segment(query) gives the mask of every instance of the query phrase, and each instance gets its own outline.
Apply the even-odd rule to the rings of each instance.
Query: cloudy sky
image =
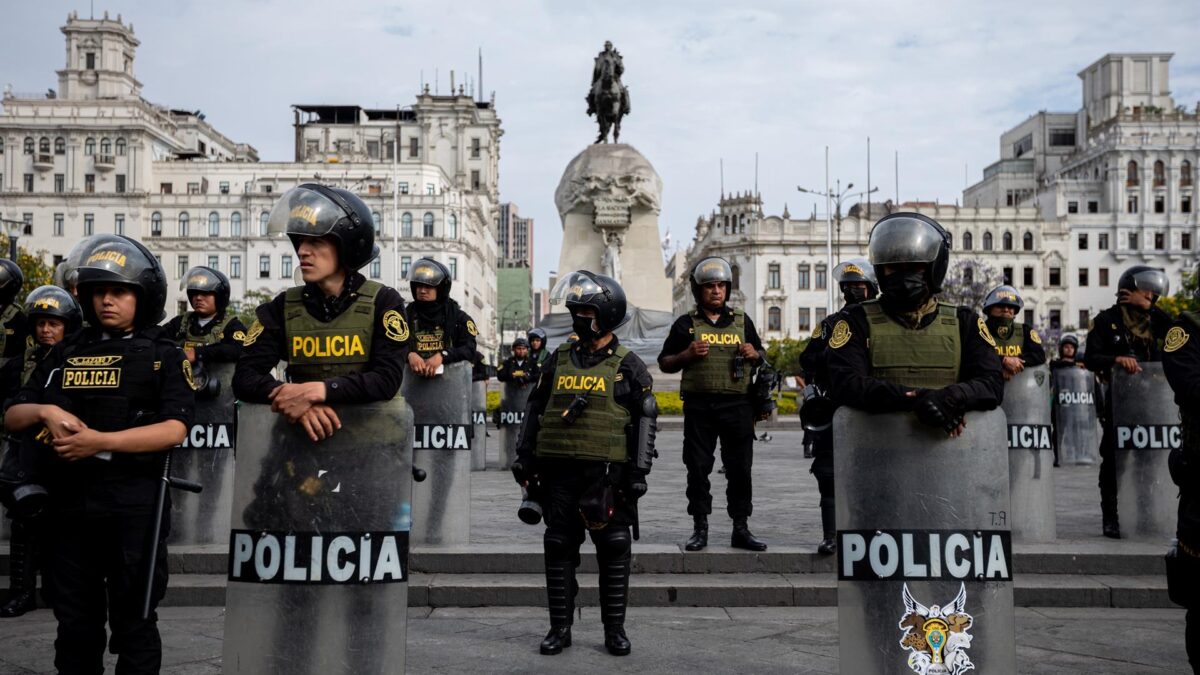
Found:
[[[816,200],[796,192],[797,184],[819,189],[824,181],[823,148],[830,145],[832,177],[866,186],[866,137],[871,136],[872,182],[886,199],[895,196],[893,152],[900,152],[899,198],[955,202],[967,177],[973,182],[998,155],[998,134],[1040,109],[1075,111],[1080,105],[1079,71],[1108,51],[1173,51],[1171,83],[1176,102],[1192,108],[1200,98],[1200,1],[989,2],[709,2],[576,2],[297,0],[94,0],[95,13],[123,14],[141,41],[135,68],[147,99],[174,107],[204,110],[208,120],[229,137],[255,145],[264,160],[291,160],[293,103],[348,103],[384,107],[411,104],[422,77],[432,82],[436,70],[445,93],[451,69],[475,78],[477,48],[484,51],[484,91],[494,92],[504,131],[501,147],[501,197],[536,219],[535,284],[557,265],[561,228],[552,197],[563,167],[596,133],[584,105],[594,55],[609,38],[624,55],[633,108],[622,137],[649,158],[665,181],[661,225],[678,241],[690,240],[697,215],[713,210],[720,191],[719,161],[723,158],[726,191],[752,189],[755,152],[759,157],[758,183],[768,213],[808,214]],[[65,54],[59,27],[72,9],[88,15],[88,0],[3,0],[0,80],[23,92],[53,88]]]

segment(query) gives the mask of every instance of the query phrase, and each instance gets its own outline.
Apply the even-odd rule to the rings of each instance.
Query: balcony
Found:
[[[41,171],[51,170],[54,166],[54,155],[51,153],[46,153],[38,152],[33,157],[33,165],[36,170]]]
[[[111,154],[96,154],[94,157],[94,164],[96,169],[102,171],[110,171],[115,169],[115,157]]]

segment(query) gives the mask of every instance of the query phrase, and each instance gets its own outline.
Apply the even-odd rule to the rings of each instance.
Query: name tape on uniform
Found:
[[[1052,449],[1051,438],[1051,425],[1009,424],[1008,429],[1008,449],[1017,449],[1047,450]]]
[[[838,532],[838,580],[859,581],[893,581],[946,580],[1011,581],[1012,559],[1011,534],[1008,530],[850,530]]]
[[[407,581],[409,542],[409,531],[341,532],[300,532],[231,530],[228,580],[247,583],[330,585],[342,584],[399,583]]]
[[[183,442],[179,447],[187,449],[209,449],[213,450],[233,448],[233,442],[236,437],[236,428],[234,423],[196,423],[191,426]]]
[[[452,450],[470,450],[469,439],[473,430],[470,425],[458,424],[417,424],[414,429],[413,446],[414,450],[423,449]]]
[[[1182,447],[1182,430],[1180,425],[1173,425],[1164,424],[1154,425],[1116,426],[1117,448],[1125,450],[1140,449],[1176,449]]]

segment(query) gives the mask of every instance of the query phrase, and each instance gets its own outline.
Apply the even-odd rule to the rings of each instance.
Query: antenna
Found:
[[[755,153],[754,186],[754,198],[757,199],[758,193],[758,152]]]
[[[720,161],[720,182],[721,198],[724,199],[724,193],[723,170],[723,158],[720,158],[719,163]]]
[[[898,209],[900,203],[899,196],[899,170],[898,149],[895,152],[895,165],[894,170],[895,188],[894,203]]]
[[[866,139],[867,157],[867,183],[866,187],[867,191],[866,218],[869,223],[871,220],[871,199],[870,192],[872,189],[870,174],[871,163],[870,154],[870,138],[868,135]]]

